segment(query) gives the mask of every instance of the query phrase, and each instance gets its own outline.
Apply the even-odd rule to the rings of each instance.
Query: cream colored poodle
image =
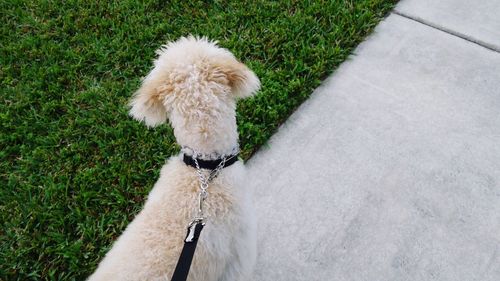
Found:
[[[185,149],[180,154],[169,159],[161,170],[160,176],[149,195],[143,209],[129,225],[88,280],[170,280],[183,246],[188,224],[195,215],[200,182],[194,167],[186,164],[184,158],[196,158],[200,161],[208,161],[238,153],[238,137],[235,113],[237,99],[251,96],[260,88],[260,81],[252,71],[234,57],[229,51],[206,39],[189,36],[167,44],[157,51],[158,57],[154,62],[154,68],[144,79],[141,86],[131,101],[130,115],[149,126],[161,125],[169,119],[178,143]],[[222,169],[220,173],[209,185],[205,211],[206,223],[196,249],[188,280],[221,281],[232,281],[245,280],[251,273],[256,255],[255,224],[249,190],[245,186],[245,171],[242,163],[238,161],[232,165]]]

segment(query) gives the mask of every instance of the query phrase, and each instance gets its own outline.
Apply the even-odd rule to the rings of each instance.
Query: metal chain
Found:
[[[227,159],[225,155],[222,155],[222,160],[214,170],[210,171],[208,177],[203,174],[202,170],[199,165],[197,158],[197,154],[193,152],[193,159],[196,166],[196,170],[200,184],[200,191],[198,194],[198,205],[197,214],[193,221],[202,221],[205,219],[203,205],[208,196],[208,192],[207,190],[210,182],[218,176],[221,171],[224,167],[226,162],[237,155],[233,155]]]

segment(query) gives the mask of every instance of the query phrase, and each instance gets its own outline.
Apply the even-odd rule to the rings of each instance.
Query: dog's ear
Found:
[[[131,107],[129,114],[135,119],[139,121],[144,121],[147,126],[152,127],[162,124],[166,121],[167,116],[164,101],[165,96],[168,92],[169,88],[164,78],[157,74],[158,69],[153,69],[143,80],[141,86],[133,96],[129,104]]]
[[[229,85],[232,91],[236,98],[244,98],[249,97],[256,93],[260,88],[260,81],[253,71],[251,71],[248,67],[241,63],[236,60],[224,60],[216,63],[218,69],[226,75]]]

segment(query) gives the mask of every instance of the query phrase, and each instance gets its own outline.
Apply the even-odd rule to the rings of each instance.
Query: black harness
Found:
[[[202,219],[196,221],[196,219],[189,224],[186,237],[184,240],[184,245],[180,256],[172,277],[171,281],[183,281],[187,280],[190,268],[192,262],[199,237],[205,224]],[[228,167],[238,161],[238,154],[226,156],[224,158],[213,160],[207,160],[196,158],[196,160],[191,156],[184,154],[183,160],[186,165],[196,168],[214,170],[224,161],[222,168]],[[197,167],[196,162],[198,162],[198,167]]]

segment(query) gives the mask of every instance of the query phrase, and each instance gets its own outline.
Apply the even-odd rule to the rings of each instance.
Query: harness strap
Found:
[[[195,251],[199,237],[203,228],[205,224],[201,221],[194,221],[188,228],[188,232],[184,241],[185,242],[180,256],[172,277],[171,281],[183,281],[187,280],[188,275]]]

